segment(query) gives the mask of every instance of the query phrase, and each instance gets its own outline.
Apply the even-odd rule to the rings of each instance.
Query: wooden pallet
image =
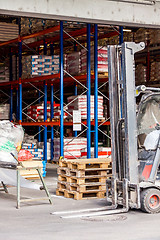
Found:
[[[57,173],[60,175],[72,176],[79,177],[83,177],[95,175],[103,176],[107,176],[111,174],[112,173],[112,169],[110,168],[103,169],[99,168],[93,168],[92,170],[92,168],[80,170],[74,169],[70,169],[66,167],[60,167],[58,168],[57,169]]]
[[[58,189],[64,191],[62,190],[66,189],[70,191],[85,192],[91,192],[95,191],[99,192],[100,191],[104,191],[105,193],[106,189],[106,184],[104,183],[90,183],[83,185],[73,184],[65,182],[62,182],[58,181],[57,186]]]
[[[106,192],[98,192],[96,191],[79,193],[80,192],[72,191],[64,190],[64,197],[69,198],[71,198],[75,200],[89,199],[98,198],[104,198],[106,194],[104,193]]]
[[[89,183],[96,183],[94,182],[101,183],[105,183],[107,178],[111,177],[109,176],[97,176],[99,175],[93,176],[88,176],[79,178],[75,177],[72,177],[64,175],[59,175],[58,177],[58,181],[66,182],[71,183],[75,183],[79,185]]]
[[[59,166],[62,167],[68,167],[69,169],[86,170],[84,169],[97,168],[106,169],[111,167],[111,162],[110,158],[106,158],[102,159],[82,159],[66,160],[60,160],[59,162]]]
[[[91,199],[98,198],[105,198],[106,194],[106,193],[101,191],[97,192],[91,191],[93,192],[84,192],[82,193],[74,191],[69,191],[65,189],[63,190],[56,189],[56,195],[59,196],[63,196],[67,198],[71,198],[75,200]]]
[[[56,195],[59,196],[64,196],[64,190],[56,189]]]

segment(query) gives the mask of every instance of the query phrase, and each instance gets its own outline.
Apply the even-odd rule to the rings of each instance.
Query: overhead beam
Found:
[[[0,10],[0,14],[5,14],[17,16],[34,17],[52,19],[59,20],[76,21],[103,24],[115,24],[129,26],[137,26],[156,27],[160,27],[159,15],[160,17],[160,4],[159,0],[155,1],[145,0],[147,1],[139,0],[136,1],[132,0],[123,0],[119,1],[113,0],[65,0],[43,0],[39,1],[35,0],[29,0],[25,1],[21,0],[7,0],[1,1]]]

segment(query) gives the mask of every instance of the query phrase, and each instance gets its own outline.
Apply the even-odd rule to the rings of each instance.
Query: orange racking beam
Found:
[[[24,36],[20,36],[17,38],[7,41],[0,43],[0,47],[4,46],[9,44],[18,42],[20,40],[24,40],[37,37],[43,35],[53,32],[60,30],[60,26],[58,25],[54,27],[53,27],[40,31],[36,33],[31,34]]]
[[[66,40],[72,38],[69,35],[72,35],[71,36],[75,38],[76,37],[85,35],[87,32],[87,28],[83,28],[78,30],[77,30],[67,33],[70,34],[68,35],[66,34],[64,32],[63,39]],[[48,43],[53,42],[53,43],[58,42],[60,41],[60,37],[58,34],[58,36],[47,38],[44,40]],[[32,43],[28,44],[29,47],[32,48],[39,46],[43,44],[43,40],[39,40],[39,41]],[[93,32],[93,27],[91,31]]]
[[[60,126],[60,122],[59,120],[54,122],[53,121],[49,122],[22,122],[21,125],[24,126]],[[73,124],[73,122],[64,122],[64,126],[72,126]],[[110,122],[109,121],[105,122],[104,123],[105,124],[102,124],[102,122],[101,121],[97,124],[100,125],[101,123],[101,125],[110,125]],[[87,121],[82,121],[82,123],[86,125],[87,123]],[[91,121],[91,125],[93,125],[96,123],[93,121]]]
[[[37,86],[43,85],[43,81],[45,80],[50,84],[52,83],[56,87],[59,83],[60,74],[56,74],[52,75],[41,76],[25,79],[21,79],[21,82],[24,84],[26,84],[30,82],[34,82]],[[0,85],[0,87],[5,87],[9,86],[16,87],[17,84],[19,83],[18,80],[14,80],[14,81],[5,82],[1,82]],[[85,74],[77,76],[72,76],[76,79],[82,83],[85,82],[86,84],[86,79],[87,75]],[[76,81],[71,77],[68,77],[64,76],[64,83],[71,84]],[[99,78],[99,84],[100,82],[104,82],[109,79],[108,78],[107,76],[102,77],[104,78]],[[91,80],[93,83],[94,79],[94,74],[92,74],[91,76]]]

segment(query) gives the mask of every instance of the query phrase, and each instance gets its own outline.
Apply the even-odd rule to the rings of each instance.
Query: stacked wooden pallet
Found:
[[[59,163],[59,167],[57,171],[58,173],[58,181],[56,193],[59,196],[63,196],[67,198],[72,198],[76,200],[86,199],[91,198],[103,198],[105,197],[106,189],[106,179],[110,177],[111,177],[111,159],[107,158],[103,159],[86,159],[64,160],[60,160]]]

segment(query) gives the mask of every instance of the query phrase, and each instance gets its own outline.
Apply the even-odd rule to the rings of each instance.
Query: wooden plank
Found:
[[[71,198],[75,200],[89,199],[98,198],[104,198],[105,196],[105,192],[92,192],[88,193],[88,192],[81,193],[73,191],[64,190],[64,196],[67,198]]]
[[[111,162],[111,158],[94,158],[90,159],[75,159],[67,160],[61,159],[58,161],[65,163],[89,163],[87,164],[92,163],[110,163]]]
[[[90,176],[94,176],[92,175],[97,176],[95,175],[102,176],[106,176],[111,175],[112,171],[112,169],[110,168],[103,169],[99,168],[95,168],[90,169],[84,169],[80,170],[74,169],[69,169],[65,172],[68,173],[68,176],[83,177]]]
[[[72,169],[70,169],[66,167],[58,167],[57,170],[57,174],[60,175],[72,176],[79,177],[83,177],[91,175],[96,175],[107,176],[107,175],[112,173],[112,169],[108,167],[109,168],[104,169],[98,168],[80,169],[82,170]]]
[[[59,196],[64,196],[64,190],[62,190],[56,189],[56,195]]]
[[[100,183],[90,183],[82,185],[74,184],[71,183],[58,181],[57,186],[58,189],[64,191],[62,190],[66,189],[70,191],[85,192],[93,192],[106,191],[106,184],[104,183],[98,182]]]
[[[81,178],[71,177],[66,177],[68,183],[75,183],[79,185],[84,184],[90,183],[97,182],[105,183],[107,178],[108,177],[102,176],[89,176]]]
[[[75,169],[79,170],[83,169],[98,168],[104,169],[111,168],[111,159],[109,158],[102,158],[104,159],[100,158],[102,159],[76,159],[68,160],[60,159],[59,162],[59,166],[62,167],[68,167],[70,169]]]
[[[91,169],[96,168],[107,169],[109,165],[108,165],[107,161],[106,163],[98,163],[94,162],[90,163],[86,163],[82,161],[81,163],[77,162],[78,163],[72,162],[70,162],[66,165],[68,165],[68,168],[73,169],[81,170],[82,169]]]

